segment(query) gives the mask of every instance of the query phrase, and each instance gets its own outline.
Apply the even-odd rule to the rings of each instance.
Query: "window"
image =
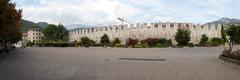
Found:
[[[92,34],[94,32],[94,28],[92,28]]]
[[[181,28],[181,23],[178,23],[178,27]]]
[[[170,26],[171,29],[175,28],[174,27],[174,23],[171,23]]]
[[[186,24],[186,28],[189,28],[189,24]]]
[[[155,22],[154,27],[157,28],[158,26],[157,22],[156,24]]]
[[[215,28],[217,31],[218,27],[218,24],[215,24]]]
[[[107,31],[107,27],[105,27],[105,31]]]
[[[147,26],[147,28],[151,28],[151,26]]]
[[[162,26],[164,29],[166,27],[166,23],[163,23]]]
[[[210,31],[211,27],[211,24],[208,24],[208,28]]]
[[[201,29],[204,29],[204,26],[202,24]]]
[[[196,29],[196,25],[193,25],[193,28]]]
[[[118,27],[116,27],[116,30],[118,30]]]

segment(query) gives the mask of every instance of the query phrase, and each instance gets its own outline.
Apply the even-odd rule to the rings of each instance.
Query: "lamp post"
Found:
[[[231,50],[232,52],[232,44],[231,43],[230,36],[226,36],[228,43],[230,52]]]

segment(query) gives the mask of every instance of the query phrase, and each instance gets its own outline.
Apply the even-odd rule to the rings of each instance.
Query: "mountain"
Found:
[[[42,28],[42,29],[48,26],[48,23],[44,22],[41,22],[35,23],[31,21],[26,20],[22,20],[22,30],[23,32],[27,32],[29,30],[27,29],[34,28]]]
[[[27,20],[22,20],[22,30],[23,32],[27,32],[28,30],[28,29],[32,28],[36,28],[37,27],[35,23]]]
[[[207,24],[211,23],[216,24],[222,24],[226,25],[231,24],[240,24],[240,19],[237,19],[224,17],[220,19],[219,20],[207,23]]]
[[[46,22],[40,22],[36,23],[37,25],[38,26],[44,28],[48,26],[49,24]]]
[[[77,29],[84,28],[88,28],[92,26],[81,24],[72,24],[70,25],[64,25],[68,30]]]

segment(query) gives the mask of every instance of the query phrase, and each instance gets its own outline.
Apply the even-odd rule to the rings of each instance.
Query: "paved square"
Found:
[[[224,48],[165,48],[161,49],[155,48],[146,48],[142,49],[128,48],[67,48],[27,48],[25,49],[20,49],[7,56],[6,60],[0,60],[0,80],[240,80],[240,69],[235,66],[229,65],[218,59],[218,56]]]

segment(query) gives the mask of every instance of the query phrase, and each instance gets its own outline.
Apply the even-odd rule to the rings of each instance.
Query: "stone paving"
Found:
[[[236,66],[230,65],[217,58],[223,49],[224,48],[161,48],[163,49],[155,48],[150,49],[146,48],[142,49],[130,48],[26,48],[24,49],[19,49],[15,51],[8,55],[6,59],[0,61],[0,80],[240,80],[240,69]]]

